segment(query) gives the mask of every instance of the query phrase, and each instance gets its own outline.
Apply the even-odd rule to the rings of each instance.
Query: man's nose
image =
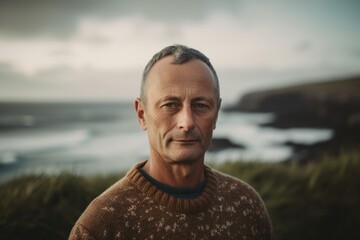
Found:
[[[183,130],[185,131],[189,131],[193,129],[195,127],[195,123],[193,114],[191,106],[187,106],[189,107],[183,107],[179,113],[178,114],[178,127]]]

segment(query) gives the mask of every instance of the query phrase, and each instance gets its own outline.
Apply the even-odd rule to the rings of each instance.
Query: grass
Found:
[[[0,207],[0,239],[28,239],[30,235],[32,239],[67,239],[69,233],[73,224],[92,199],[114,182],[119,178],[114,176],[104,177],[81,177],[65,173],[56,176],[38,175],[26,176],[18,178],[6,183],[0,187],[0,194],[1,198]]]
[[[266,204],[272,219],[275,233],[278,239],[357,239],[360,214],[360,151],[344,151],[338,156],[327,156],[305,165],[277,163],[231,162],[212,166],[215,168],[249,182],[260,193]],[[43,175],[19,177],[0,186],[0,239],[66,239],[74,223],[81,213],[92,199],[117,180],[121,176],[93,177],[81,177],[65,173],[55,176],[49,176]]]
[[[288,164],[270,164],[248,163],[238,162],[225,164],[217,167],[220,170],[243,179],[248,182],[257,189],[264,200],[266,204],[272,219],[275,233],[279,239],[357,239],[360,214],[360,152],[356,151],[349,151],[335,157],[325,156],[319,161],[312,162],[306,165]]]

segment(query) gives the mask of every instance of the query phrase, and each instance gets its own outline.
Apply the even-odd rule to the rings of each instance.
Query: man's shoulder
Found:
[[[111,231],[109,223],[115,224],[120,221],[124,211],[128,208],[125,206],[133,204],[136,200],[140,201],[140,197],[133,191],[138,191],[135,187],[131,185],[126,177],[124,177],[115,183],[106,190],[92,201],[85,210],[78,220],[77,224],[79,224],[94,232],[92,234],[96,235],[96,232],[102,229],[106,229],[107,231]]]
[[[118,202],[120,197],[123,198],[123,196],[128,194],[132,194],[133,191],[137,188],[131,184],[126,176],[124,177],[123,177],[108,188],[96,198],[95,197],[94,201],[101,202],[108,202],[106,203],[113,202]]]
[[[233,176],[220,171],[215,169],[211,168],[211,171],[214,175],[220,185],[222,184],[227,185],[232,185],[240,187],[251,187],[248,183],[243,180]]]
[[[101,209],[106,211],[106,209],[110,209],[109,211],[112,212],[111,209],[119,208],[126,202],[127,202],[128,198],[132,198],[136,197],[136,194],[134,194],[134,191],[137,191],[137,188],[132,185],[125,176],[118,181],[112,185],[92,201],[86,210],[90,212],[92,208]]]
[[[256,190],[248,183],[243,180],[240,179],[230,175],[224,173],[214,169],[211,169],[214,175],[217,180],[217,186],[218,192],[219,192],[223,195],[231,195],[239,197],[246,197],[256,199],[260,199],[262,202],[261,198]]]

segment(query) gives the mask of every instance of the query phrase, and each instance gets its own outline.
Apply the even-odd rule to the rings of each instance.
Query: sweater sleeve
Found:
[[[78,223],[73,227],[73,228],[69,236],[68,240],[95,240],[95,239],[89,231],[82,225]]]
[[[261,234],[263,234],[264,235],[262,239],[274,240],[275,238],[274,234],[271,220],[268,212],[266,208],[264,203],[262,201],[263,207],[263,212],[264,210],[263,217],[261,220],[262,223],[259,225],[263,227],[261,229],[263,230]]]

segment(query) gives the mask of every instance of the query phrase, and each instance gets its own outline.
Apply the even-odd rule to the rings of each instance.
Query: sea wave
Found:
[[[18,155],[31,152],[49,151],[50,150],[67,148],[76,146],[87,141],[90,137],[90,131],[86,129],[77,129],[75,130],[69,130],[47,131],[32,133],[25,134],[21,134],[20,138],[18,134],[5,134],[0,137],[0,163],[6,164],[15,162]]]

